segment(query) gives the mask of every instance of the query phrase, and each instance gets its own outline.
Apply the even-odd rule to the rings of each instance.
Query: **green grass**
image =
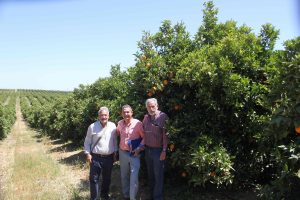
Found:
[[[70,199],[71,191],[70,180],[64,174],[61,166],[48,155],[45,152],[44,148],[41,143],[36,143],[34,136],[35,132],[31,131],[26,131],[18,135],[15,153],[12,175],[7,188],[4,194],[4,199],[9,200],[47,200]]]

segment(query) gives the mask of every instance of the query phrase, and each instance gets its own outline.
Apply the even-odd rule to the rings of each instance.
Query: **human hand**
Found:
[[[166,151],[162,151],[160,155],[160,160],[162,161],[166,159]]]
[[[142,149],[138,148],[133,151],[132,150],[132,154],[135,156],[138,156],[140,154],[141,150]]]
[[[87,154],[86,156],[86,160],[90,165],[92,162],[92,158],[91,154]]]
[[[114,162],[117,162],[119,159],[119,154],[116,152],[114,152],[113,159],[114,157]]]

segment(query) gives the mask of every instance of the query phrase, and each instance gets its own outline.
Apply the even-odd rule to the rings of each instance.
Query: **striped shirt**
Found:
[[[149,114],[144,115],[143,123],[145,134],[145,145],[149,147],[159,148],[163,148],[165,150],[167,149],[168,141],[167,131],[165,126],[168,119],[168,116],[164,113],[158,110],[154,117],[154,119],[153,120]]]
[[[143,126],[142,122],[136,119],[131,119],[130,123],[128,124],[126,124],[124,119],[118,122],[117,129],[117,133],[120,137],[120,141],[119,148],[123,150],[128,151],[130,150],[130,148],[128,144],[129,140],[133,140],[141,138],[143,138],[141,142],[141,145],[144,145],[144,133]]]

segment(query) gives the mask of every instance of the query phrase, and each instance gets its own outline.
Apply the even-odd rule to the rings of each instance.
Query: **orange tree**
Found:
[[[251,32],[250,28],[246,26],[237,27],[235,21],[230,21],[223,23],[217,23],[217,9],[214,8],[213,4],[210,0],[205,5],[203,24],[193,40],[186,30],[183,23],[178,23],[172,27],[171,21],[164,21],[156,34],[145,33],[138,45],[139,50],[136,54],[136,65],[128,70],[131,81],[131,86],[126,101],[136,106],[141,119],[144,108],[145,98],[154,97],[158,99],[160,108],[170,116],[169,129],[171,141],[167,173],[170,173],[171,177],[186,180],[195,185],[204,185],[210,182],[217,185],[228,184],[235,180],[237,184],[246,181],[250,183],[261,181],[256,178],[265,174],[265,165],[269,160],[268,156],[258,151],[259,143],[263,133],[264,124],[269,118],[270,110],[267,106],[265,97],[269,92],[268,74],[276,70],[272,65],[273,48],[279,32],[272,26],[267,24],[262,27],[261,34],[257,36]],[[262,176],[263,180],[269,178]]]
[[[278,73],[275,74],[271,82],[272,87],[270,97],[270,103],[272,106],[272,118],[268,125],[262,145],[263,146],[262,150],[269,153],[272,158],[271,164],[278,166],[276,171],[273,176],[273,181],[262,189],[261,196],[265,199],[295,199],[299,198],[300,192],[299,194],[300,179],[298,174],[300,167],[300,136],[299,132],[300,122],[300,37],[285,42],[285,50],[277,53],[276,64],[279,68]]]

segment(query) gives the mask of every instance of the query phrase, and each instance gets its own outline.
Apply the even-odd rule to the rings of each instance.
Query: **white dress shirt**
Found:
[[[90,154],[92,149],[94,145],[96,146],[94,148],[92,153],[107,155],[111,154],[117,151],[118,149],[117,144],[116,125],[112,122],[107,122],[107,126],[103,128],[100,122],[101,121],[97,121],[93,123],[88,127],[88,128],[84,143],[84,150],[85,154]],[[100,136],[101,138],[99,141],[98,140],[99,138]],[[99,142],[95,145],[96,144],[97,140]]]

